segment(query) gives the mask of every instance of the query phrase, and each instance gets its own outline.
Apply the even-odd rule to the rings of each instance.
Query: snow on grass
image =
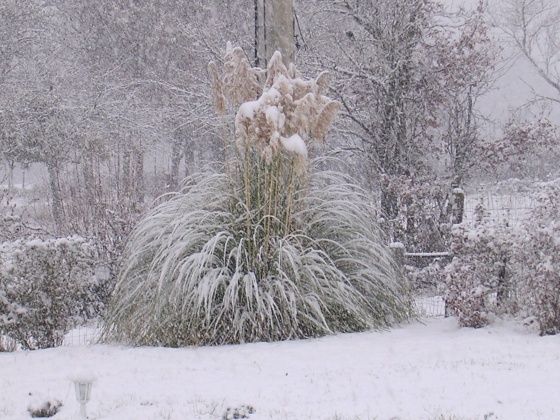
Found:
[[[481,329],[459,329],[454,319],[437,318],[385,332],[345,334],[310,340],[230,346],[175,349],[163,348],[132,348],[113,345],[72,346],[29,352],[0,353],[0,419],[30,419],[27,409],[32,400],[60,400],[64,405],[54,419],[75,419],[80,411],[69,376],[86,369],[97,377],[87,409],[89,419],[212,419],[233,418],[236,411],[250,419],[339,419],[547,419],[560,418],[560,407],[557,403],[560,380],[560,336],[541,337],[512,322],[504,322]]]

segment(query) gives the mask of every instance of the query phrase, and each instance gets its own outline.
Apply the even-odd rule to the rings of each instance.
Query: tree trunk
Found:
[[[83,174],[84,186],[86,200],[90,206],[93,206],[95,202],[95,196],[94,192],[96,179],[94,177],[92,157],[88,156],[82,159],[82,170]],[[79,179],[75,182],[79,185]]]
[[[276,50],[280,51],[282,55],[284,64],[287,66],[295,60],[295,41],[294,18],[293,0],[255,0],[255,42],[256,64],[262,67],[266,67],[270,59]]]
[[[137,204],[142,207],[145,199],[145,191],[144,166],[144,150],[137,149],[135,152],[135,172],[136,180],[135,185]]]
[[[14,175],[15,161],[11,160],[9,161],[8,162],[8,193],[11,194],[13,190],[14,186]]]
[[[132,182],[131,153],[129,148],[126,144],[123,152],[122,163],[122,196],[128,201],[131,197]]]
[[[175,190],[179,183],[179,173],[180,163],[183,157],[183,154],[181,144],[178,142],[173,142],[172,147],[171,166],[170,170],[169,187],[170,190]]]
[[[198,166],[198,162],[195,161],[198,157],[193,148],[191,144],[185,144],[183,150],[183,154],[185,162],[185,177],[193,174]]]
[[[59,169],[57,164],[53,163],[47,163],[47,168],[49,176],[49,183],[51,191],[51,198],[52,214],[56,233],[60,233],[62,225],[63,208],[62,207],[62,198],[60,189],[59,178]]]

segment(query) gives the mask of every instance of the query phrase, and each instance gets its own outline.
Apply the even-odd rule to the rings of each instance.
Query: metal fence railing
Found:
[[[63,342],[63,346],[86,346],[96,344],[99,340],[101,333],[101,325],[96,323],[92,325],[76,327],[66,334]]]
[[[415,298],[416,310],[418,316],[425,318],[441,317],[445,317],[445,302],[442,296],[436,296],[418,296]]]
[[[489,191],[480,191],[466,196],[465,203],[465,222],[472,223],[475,219],[475,213],[477,205],[482,205],[485,213],[490,219],[496,222],[507,222],[509,226],[517,226],[529,217],[531,211],[535,205],[535,199],[526,193],[510,193],[502,194]]]

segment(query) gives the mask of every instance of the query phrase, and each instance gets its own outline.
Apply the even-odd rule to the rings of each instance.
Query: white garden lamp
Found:
[[[90,374],[82,374],[70,378],[74,383],[76,398],[80,405],[80,414],[82,419],[87,419],[86,410],[86,403],[90,401],[92,387],[95,380],[94,376]]]
[[[93,382],[74,382],[77,401],[80,403],[80,412],[81,416],[85,419],[87,418],[86,413],[86,404],[90,399]]]

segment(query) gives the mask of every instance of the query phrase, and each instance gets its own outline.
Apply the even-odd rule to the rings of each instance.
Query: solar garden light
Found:
[[[82,375],[77,375],[71,378],[74,383],[76,398],[80,405],[80,414],[82,419],[87,419],[86,410],[86,404],[90,400],[93,383],[95,381],[95,377],[92,375],[80,374]]]

